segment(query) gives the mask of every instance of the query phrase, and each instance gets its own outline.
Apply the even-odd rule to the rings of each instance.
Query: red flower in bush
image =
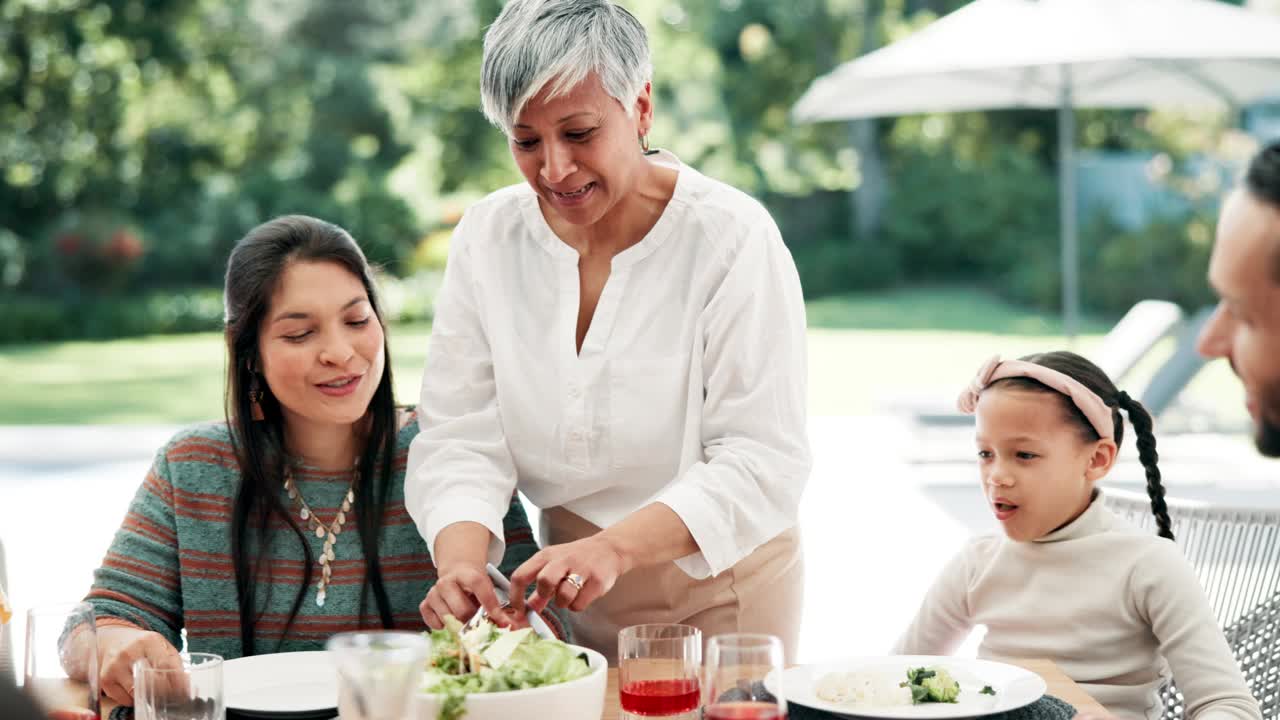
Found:
[[[55,270],[63,279],[83,289],[101,292],[113,292],[124,288],[146,253],[147,247],[142,235],[125,219],[110,211],[79,211],[62,221],[62,227],[53,232],[51,247]]]
[[[120,261],[127,262],[135,260],[143,254],[144,248],[140,239],[134,234],[126,229],[122,228],[116,230],[110,237],[103,249],[106,256]]]
[[[84,243],[84,237],[77,233],[69,233],[57,237],[55,241],[55,246],[59,254],[68,257],[73,257],[80,253]]]

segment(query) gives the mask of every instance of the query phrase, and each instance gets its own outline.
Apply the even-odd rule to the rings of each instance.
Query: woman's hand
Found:
[[[436,582],[420,605],[420,612],[428,627],[438,630],[444,626],[444,617],[449,614],[464,622],[470,619],[479,607],[483,606],[490,619],[499,626],[508,627],[511,622],[496,595],[493,583],[488,576],[484,564],[458,563],[441,570]]]
[[[479,607],[483,607],[495,624],[509,628],[512,623],[498,599],[492,582],[486,572],[486,550],[491,536],[488,529],[480,523],[464,521],[449,525],[437,535],[433,556],[438,570],[437,581],[418,608],[425,622],[432,629],[442,629],[445,615],[451,615],[463,622],[469,620]]]
[[[525,591],[531,585],[535,585],[535,592],[527,601],[528,607],[541,613],[553,598],[559,606],[575,612],[581,612],[611,589],[619,578],[634,568],[634,563],[612,542],[602,532],[592,536],[569,543],[544,548],[519,567],[511,577],[511,604],[514,615],[523,616]],[[580,586],[572,581],[579,580]]]
[[[179,652],[168,640],[158,633],[134,627],[116,626],[105,626],[97,629],[100,684],[102,692],[119,705],[133,706],[134,702],[134,684],[132,668],[135,661],[145,657],[153,668],[182,668],[182,662]]]

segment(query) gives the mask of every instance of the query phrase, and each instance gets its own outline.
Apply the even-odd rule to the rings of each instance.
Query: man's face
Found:
[[[1280,458],[1280,278],[1280,208],[1266,203],[1244,190],[1236,190],[1227,199],[1222,208],[1209,270],[1209,281],[1221,299],[1218,308],[1200,335],[1198,349],[1204,356],[1226,358],[1245,386],[1247,407],[1256,425],[1255,441],[1261,453]]]

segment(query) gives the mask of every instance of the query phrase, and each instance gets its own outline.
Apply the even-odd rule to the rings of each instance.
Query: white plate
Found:
[[[837,662],[795,667],[783,671],[783,695],[788,702],[846,716],[916,720],[973,717],[1005,712],[1029,705],[1042,697],[1048,688],[1045,682],[1039,675],[1022,668],[992,661],[962,658],[927,656],[889,656],[851,659]],[[905,681],[908,668],[936,666],[946,669],[962,687],[957,703],[929,703],[917,705],[888,707],[848,703],[836,703],[820,699],[815,692],[819,680],[829,673],[858,671],[873,673]],[[997,693],[993,696],[978,694],[984,685],[990,685]],[[773,692],[776,680],[771,676],[765,685]]]
[[[283,715],[303,713],[316,713],[327,710],[337,711],[337,675],[332,661],[326,651],[308,651],[251,656],[226,661],[223,666],[223,683],[226,708],[254,715]]]

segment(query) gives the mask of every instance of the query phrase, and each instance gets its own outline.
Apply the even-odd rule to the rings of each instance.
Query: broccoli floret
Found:
[[[930,677],[925,678],[920,682],[928,694],[929,701],[941,703],[957,703],[960,692],[960,686],[949,674],[945,669],[934,668],[934,674]]]

